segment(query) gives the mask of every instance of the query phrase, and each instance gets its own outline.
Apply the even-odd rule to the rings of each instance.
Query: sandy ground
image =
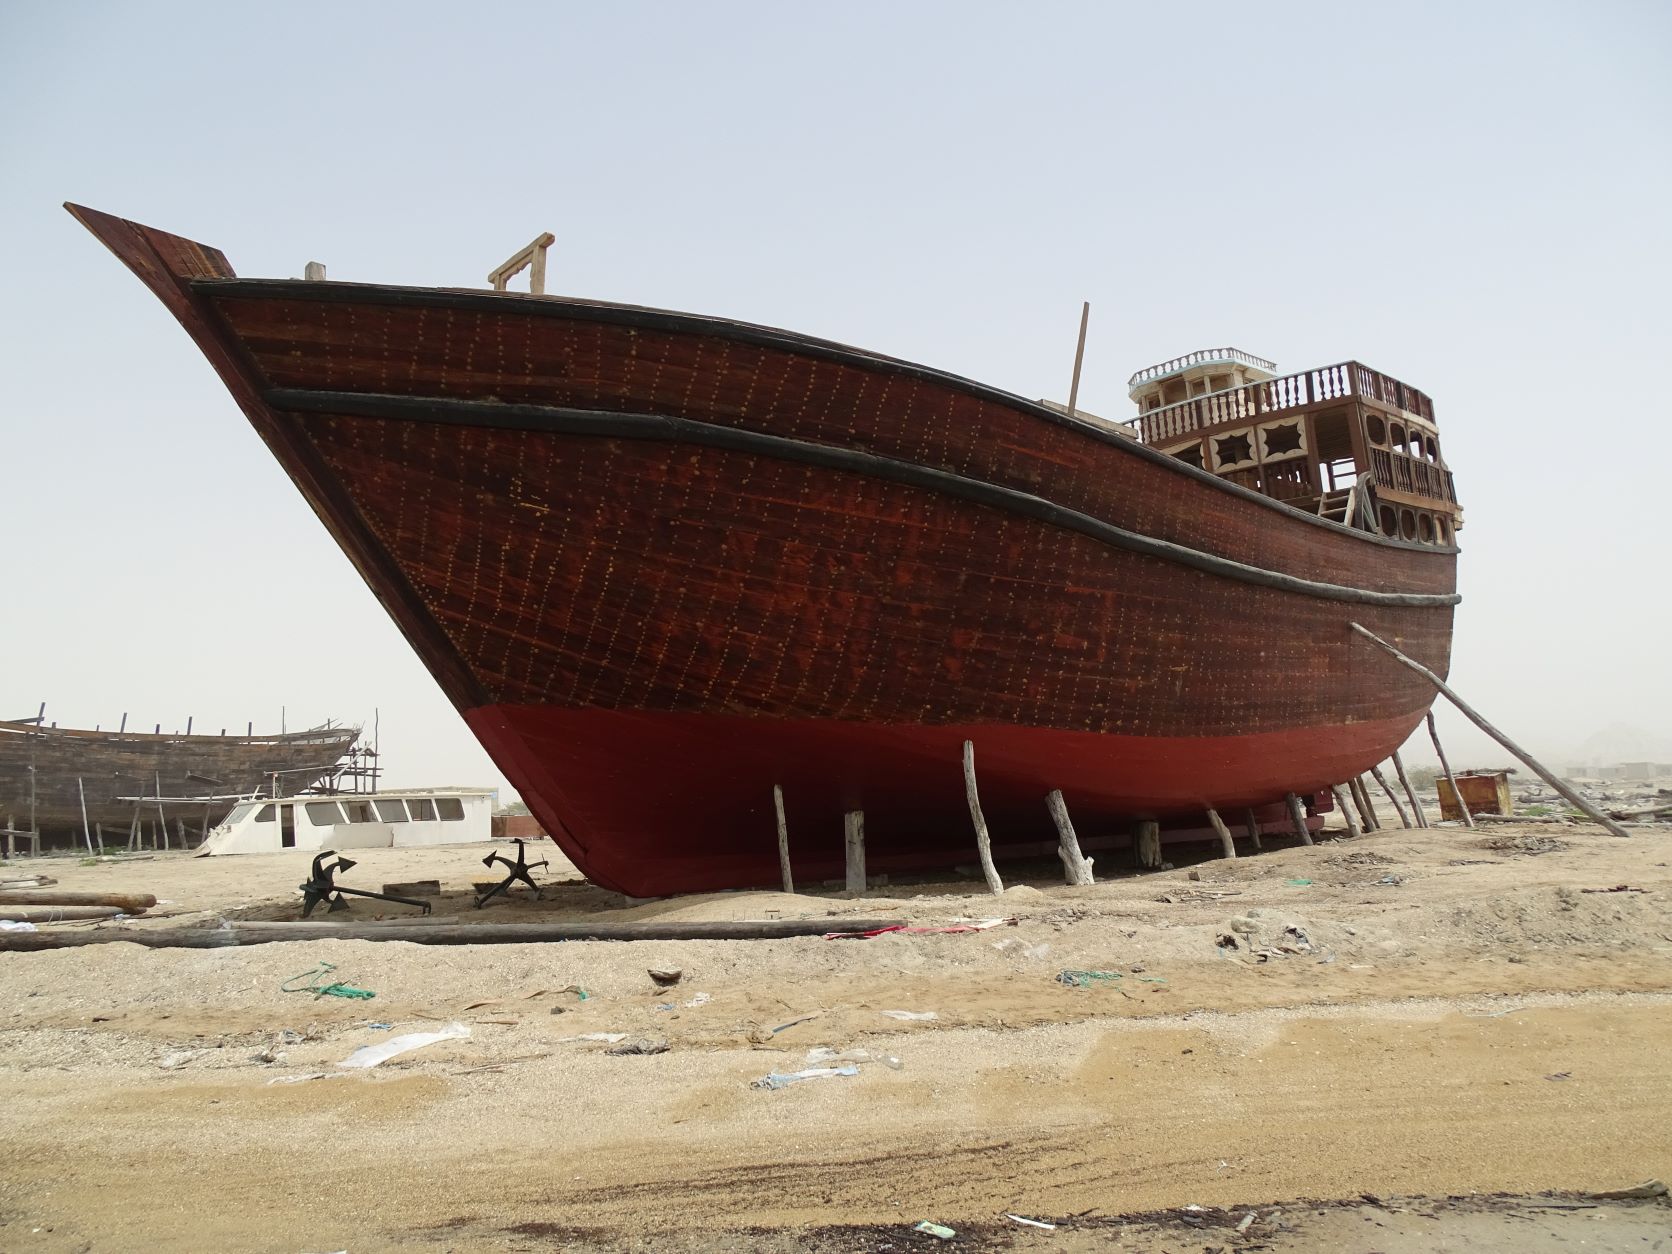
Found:
[[[436,914],[474,920],[710,918],[889,916],[936,927],[960,918],[1015,917],[994,931],[826,940],[441,947],[327,940],[212,951],[106,946],[0,957],[0,1086],[7,1165],[0,1177],[0,1247],[9,1250],[910,1250],[935,1248],[1183,1251],[1672,1250],[1672,1206],[1584,1196],[1672,1175],[1672,831],[1645,827],[1623,842],[1587,826],[1387,832],[1299,847],[1066,889],[1043,863],[998,900],[968,881],[892,885],[869,898],[736,892],[627,906],[558,865],[544,900],[470,908],[486,847],[365,852],[347,884],[439,878]],[[164,899],[143,927],[296,916],[305,854],[198,859],[169,854],[83,866],[70,859],[12,862],[6,874],[45,867],[64,889],[149,891]],[[820,1045],[898,1056],[774,1091],[750,1086],[768,1073],[796,1071]],[[338,1068],[355,1048],[459,1021],[471,1031],[360,1072]],[[279,985],[324,961],[369,1001],[286,993]],[[667,1053],[622,1057],[578,1036],[603,1031],[666,1039]],[[1119,973],[1080,989],[1055,978],[1064,969]],[[648,967],[683,968],[674,990],[653,986]],[[923,1219],[957,1230],[951,1242],[912,1230]],[[1059,1223],[1054,1231],[1020,1226],[1005,1213]]]

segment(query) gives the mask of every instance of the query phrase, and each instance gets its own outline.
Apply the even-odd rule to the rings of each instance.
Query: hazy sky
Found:
[[[47,710],[62,724],[229,728],[380,718],[392,784],[504,782],[183,333],[156,300],[58,206],[72,199],[220,247],[244,276],[297,276],[315,258],[337,279],[468,286],[544,228],[555,232],[550,290],[777,324],[952,370],[1028,396],[1065,398],[1081,299],[1093,302],[1081,405],[1125,417],[1125,379],[1139,365],[1229,342],[1297,369],[1356,357],[1431,394],[1466,513],[1453,680],[1502,726],[1559,759],[1611,724],[1641,728],[1639,751],[1672,758],[1667,505],[1668,351],[1672,344],[1672,8],[1660,3],[983,5],[979,4],[104,4],[0,3],[0,225],[7,243],[0,334],[5,609],[0,614],[0,718]],[[1501,760],[1459,718],[1442,723],[1459,766]]]

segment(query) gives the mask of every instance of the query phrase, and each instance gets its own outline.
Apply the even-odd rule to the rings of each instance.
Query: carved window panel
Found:
[[[1257,428],[1257,436],[1260,442],[1261,460],[1266,462],[1305,457],[1308,453],[1306,428],[1303,420],[1298,418],[1267,423]]]
[[[1213,471],[1220,472],[1256,465],[1253,429],[1245,429],[1240,431],[1210,437],[1208,441]]]

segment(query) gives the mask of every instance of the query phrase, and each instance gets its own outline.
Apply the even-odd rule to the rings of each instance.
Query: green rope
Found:
[[[363,1000],[376,997],[373,991],[358,988],[339,982],[322,985],[318,981],[336,969],[334,964],[322,961],[317,967],[289,979],[281,985],[281,992],[313,992],[316,999],[328,995],[342,998]],[[292,987],[298,980],[308,979],[310,983],[297,987]]]

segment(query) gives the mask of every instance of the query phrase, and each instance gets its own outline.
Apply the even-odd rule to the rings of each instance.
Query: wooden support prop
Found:
[[[1257,851],[1262,850],[1260,824],[1252,807],[1245,810],[1245,826],[1253,848]]]
[[[155,786],[155,796],[157,812],[157,821],[153,826],[153,850],[168,848],[168,837],[166,816],[164,812],[160,779],[160,771],[154,774]]]
[[[1215,809],[1209,807],[1207,814],[1211,824],[1220,839],[1224,857],[1228,859],[1235,859],[1237,855],[1232,834]]]
[[[95,853],[91,831],[88,822],[88,817],[85,798],[85,792],[82,777],[78,776],[78,793],[83,824],[84,836],[90,855]]]
[[[1617,837],[1628,838],[1629,834],[1592,805],[1466,703],[1448,685],[1429,669],[1355,622],[1351,624],[1353,630],[1387,652],[1398,661],[1425,678],[1472,722],[1520,760],[1564,798],[1589,817]]]
[[[1092,868],[1092,860],[1083,856],[1060,789],[1054,790],[1046,796],[1046,804],[1059,833],[1059,845],[1058,854],[1064,866],[1066,884],[1082,886],[1095,883]]]
[[[788,846],[787,826],[782,787],[774,784],[773,792],[777,831],[778,849],[783,892],[791,895],[795,892]]]
[[[1383,829],[1379,816],[1375,808],[1365,779],[1362,773],[1351,781],[1355,799],[1359,807],[1361,818],[1367,831]]]
[[[864,817],[862,811],[851,811],[844,815],[844,830],[846,865],[846,888],[848,892],[861,896],[866,892],[866,876],[864,838]]]
[[[980,806],[975,775],[973,742],[966,740],[963,745],[963,767],[967,801],[975,831],[979,862],[989,890],[995,895],[1003,894],[1004,887],[992,859],[989,833]]]
[[[1425,716],[1430,737],[1440,762],[1441,767],[1461,810],[1464,823],[1469,828],[1475,828],[1474,820],[1468,806],[1463,799],[1438,736],[1433,713],[1431,709]]]
[[[1290,793],[1285,796],[1293,825],[1303,844],[1309,846],[1315,844],[1307,825],[1303,804],[1295,794]]]
[[[1158,868],[1162,863],[1160,829],[1159,823],[1154,820],[1140,820],[1135,824],[1134,845],[1137,865],[1144,869]]]
[[[1340,786],[1332,785],[1330,790],[1337,809],[1341,812],[1346,824],[1349,838],[1356,838],[1362,835],[1362,831],[1349,803],[1344,795]]]
[[[862,933],[907,925],[905,920],[842,918],[713,922],[446,924],[415,923],[398,927],[363,924],[241,922],[222,927],[173,928],[111,927],[91,931],[64,933],[0,932],[0,951],[28,951],[125,941],[156,948],[214,948],[324,939],[388,940],[425,944],[512,944],[582,941],[760,940],[823,935],[833,930]]]
[[[1410,782],[1399,752],[1395,750],[1391,758],[1397,775],[1407,799],[1410,803],[1417,827],[1427,829],[1430,825]]]
[[[1370,773],[1379,787],[1383,790],[1399,818],[1402,826],[1408,829],[1414,827],[1385,776],[1378,765],[1372,767]]]
[[[30,888],[0,890],[0,907],[8,908],[13,905],[64,906],[100,906],[115,907],[130,913],[140,913],[156,904],[157,899],[151,894],[133,894],[42,890]]]

